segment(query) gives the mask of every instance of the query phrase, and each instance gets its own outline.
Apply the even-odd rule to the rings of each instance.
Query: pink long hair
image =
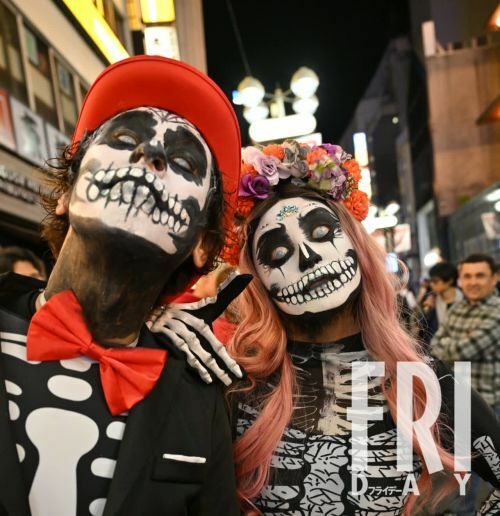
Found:
[[[374,359],[385,363],[385,378],[381,383],[393,420],[397,423],[396,402],[397,363],[401,361],[427,362],[420,350],[420,346],[403,329],[399,323],[395,288],[385,268],[385,254],[341,203],[332,203],[312,191],[290,186],[278,196],[263,203],[254,210],[243,229],[246,242],[241,252],[240,270],[254,275],[254,279],[239,298],[239,311],[243,318],[229,346],[229,351],[248,374],[248,384],[234,388],[230,395],[236,393],[251,397],[256,395],[257,387],[274,374],[278,381],[272,391],[258,399],[259,415],[249,429],[236,441],[234,448],[238,493],[245,514],[258,514],[250,500],[257,496],[268,482],[272,455],[293,415],[294,406],[293,401],[297,393],[297,386],[295,372],[287,350],[287,336],[279,315],[265,288],[259,280],[252,261],[252,245],[253,229],[260,218],[280,198],[303,197],[312,198],[330,206],[338,216],[343,230],[350,239],[356,251],[362,279],[362,286],[355,311],[366,349]],[[422,474],[417,483],[422,500],[427,500],[432,487],[430,477],[418,442],[413,434],[414,449],[422,461]],[[453,457],[440,444],[440,425],[435,424],[432,430],[436,445],[445,470],[453,472]],[[426,403],[425,387],[417,380],[414,385],[414,418],[421,417]],[[409,514],[416,503],[416,498],[412,494],[406,502],[404,514]],[[438,500],[445,494],[446,486]]]

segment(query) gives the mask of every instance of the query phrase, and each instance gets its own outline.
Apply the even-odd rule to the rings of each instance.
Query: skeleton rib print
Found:
[[[315,346],[304,343],[289,343],[289,350],[301,388],[293,418],[272,458],[271,482],[254,502],[265,515],[338,515],[353,514],[395,516],[401,514],[406,496],[403,491],[407,473],[397,472],[397,438],[395,429],[390,418],[385,417],[383,422],[371,422],[369,426],[368,469],[364,474],[369,486],[361,496],[351,494],[352,449],[351,423],[347,418],[347,410],[357,393],[352,387],[350,363],[369,359],[367,353],[358,346],[351,351],[343,350],[343,345],[331,345]],[[242,434],[257,417],[257,410],[247,403],[240,403],[237,433]],[[380,389],[378,378],[370,378],[368,384],[370,406],[381,406],[387,416],[388,409]],[[414,472],[417,479],[420,471],[420,463],[414,461]]]
[[[264,515],[311,515],[397,516],[402,514],[407,499],[422,471],[420,459],[414,454],[411,471],[399,471],[397,465],[397,430],[380,387],[380,378],[368,378],[368,405],[383,407],[383,420],[368,421],[367,468],[360,475],[363,479],[354,485],[352,475],[355,471],[357,455],[351,421],[346,416],[353,399],[362,394],[353,387],[350,370],[352,362],[371,360],[363,345],[360,334],[332,344],[314,344],[303,342],[288,342],[288,351],[295,369],[300,392],[296,398],[293,417],[272,457],[269,483],[254,501]],[[484,505],[481,514],[491,516],[500,514],[500,468],[498,424],[493,415],[486,417],[483,409],[478,403],[478,413],[472,415],[473,450],[480,456],[472,461],[472,469],[497,488]],[[257,406],[249,399],[239,401],[237,432],[241,436],[258,416]],[[438,375],[443,397],[443,405],[453,410],[453,375],[440,373]],[[437,371],[442,371],[442,365],[437,365]]]

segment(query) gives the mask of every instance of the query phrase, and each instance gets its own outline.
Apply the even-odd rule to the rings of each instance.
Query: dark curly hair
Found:
[[[65,194],[70,195],[76,181],[82,160],[93,139],[93,134],[85,134],[81,141],[63,148],[58,157],[49,159],[44,170],[46,178],[45,183],[47,189],[40,192],[41,202],[46,214],[42,222],[42,236],[47,242],[56,260],[69,228],[69,214],[57,215],[56,210],[60,197]],[[172,277],[162,295],[173,295],[183,291],[196,276],[208,273],[217,265],[217,260],[225,240],[227,223],[224,221],[225,203],[220,170],[214,165],[210,195],[207,208],[207,224],[202,229],[202,244],[207,256],[207,263],[200,269],[195,266],[191,256],[187,258]]]

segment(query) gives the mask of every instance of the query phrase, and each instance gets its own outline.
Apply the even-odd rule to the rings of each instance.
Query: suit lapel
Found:
[[[11,423],[9,417],[8,401],[5,386],[5,382],[1,352],[0,352],[0,506],[4,506],[8,514],[12,514],[18,516],[29,516],[30,512],[26,487],[13,438]],[[26,322],[0,309],[0,328],[4,331],[25,334],[25,330]]]
[[[118,458],[103,516],[109,516],[116,515],[128,493],[132,490],[133,486],[147,461],[151,458],[161,431],[167,421],[167,417],[176,393],[177,386],[185,368],[185,361],[176,359],[173,352],[169,352],[167,363],[157,384],[145,400],[141,402],[132,409],[128,417],[124,437],[121,444]]]

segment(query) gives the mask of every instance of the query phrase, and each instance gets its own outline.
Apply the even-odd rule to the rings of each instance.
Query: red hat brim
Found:
[[[79,142],[86,131],[93,131],[108,119],[126,110],[146,106],[155,107],[174,112],[192,123],[200,132],[212,151],[218,168],[222,172],[223,187],[228,205],[226,209],[226,217],[230,215],[235,204],[238,190],[241,160],[241,145],[240,132],[236,116],[230,103],[220,88],[207,76],[195,68],[182,62],[158,56],[146,56],[142,55],[125,59],[106,68],[97,78],[86,95],[73,135],[73,143]]]

